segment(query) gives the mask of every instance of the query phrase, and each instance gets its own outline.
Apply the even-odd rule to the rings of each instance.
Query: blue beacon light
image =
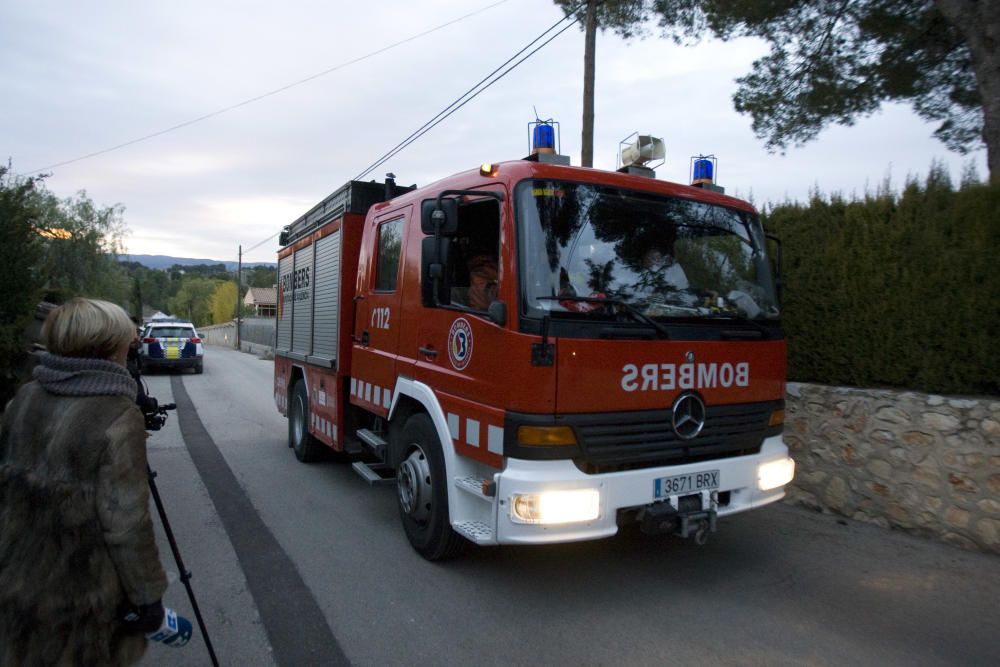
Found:
[[[542,120],[536,116],[536,119],[532,122],[528,123],[530,147],[529,148],[530,155],[550,154],[554,154],[558,153],[559,129],[559,123],[553,119]]]
[[[712,160],[701,157],[693,162],[693,171],[692,184],[709,183],[713,183],[713,174],[714,170]]]
[[[545,122],[539,122],[534,126],[532,136],[532,151],[542,153],[550,153],[555,151],[555,132],[553,126]]]

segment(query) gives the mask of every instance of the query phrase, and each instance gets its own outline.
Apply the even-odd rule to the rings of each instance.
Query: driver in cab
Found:
[[[484,311],[488,310],[490,304],[498,298],[498,271],[496,259],[492,255],[479,254],[470,258],[467,263],[469,287],[457,287],[452,290],[452,302],[475,310]]]

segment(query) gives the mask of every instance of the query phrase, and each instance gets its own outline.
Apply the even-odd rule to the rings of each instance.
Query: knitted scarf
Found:
[[[137,394],[137,384],[123,366],[107,360],[88,358],[66,357],[44,352],[33,372],[33,377],[49,393],[62,396],[83,396],[122,395],[134,400]]]

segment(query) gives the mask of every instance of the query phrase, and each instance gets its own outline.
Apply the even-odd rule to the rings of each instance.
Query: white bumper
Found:
[[[757,481],[758,467],[765,463],[787,459],[788,451],[779,435],[765,440],[758,455],[707,461],[689,464],[594,475],[583,474],[571,461],[530,461],[510,458],[504,471],[496,475],[497,491],[496,540],[501,544],[553,543],[594,539],[614,535],[617,531],[617,513],[619,509],[641,507],[662,499],[654,498],[655,479],[680,475],[719,470],[719,492],[729,492],[729,502],[717,509],[718,516],[723,516],[755,508],[777,501],[785,495],[783,486],[767,491],[759,491]],[[574,490],[595,489],[600,495],[598,517],[592,521],[558,525],[526,524],[512,518],[512,496],[532,494],[552,490]],[[676,496],[670,499],[676,507]]]

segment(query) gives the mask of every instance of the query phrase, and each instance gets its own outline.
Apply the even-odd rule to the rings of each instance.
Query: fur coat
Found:
[[[35,381],[25,385],[8,405],[0,424],[0,667],[46,665],[128,665],[140,660],[147,642],[143,635],[123,631],[120,622],[123,606],[150,604],[162,598],[167,581],[159,560],[149,508],[144,420],[133,399],[120,392],[113,395],[57,395]]]

